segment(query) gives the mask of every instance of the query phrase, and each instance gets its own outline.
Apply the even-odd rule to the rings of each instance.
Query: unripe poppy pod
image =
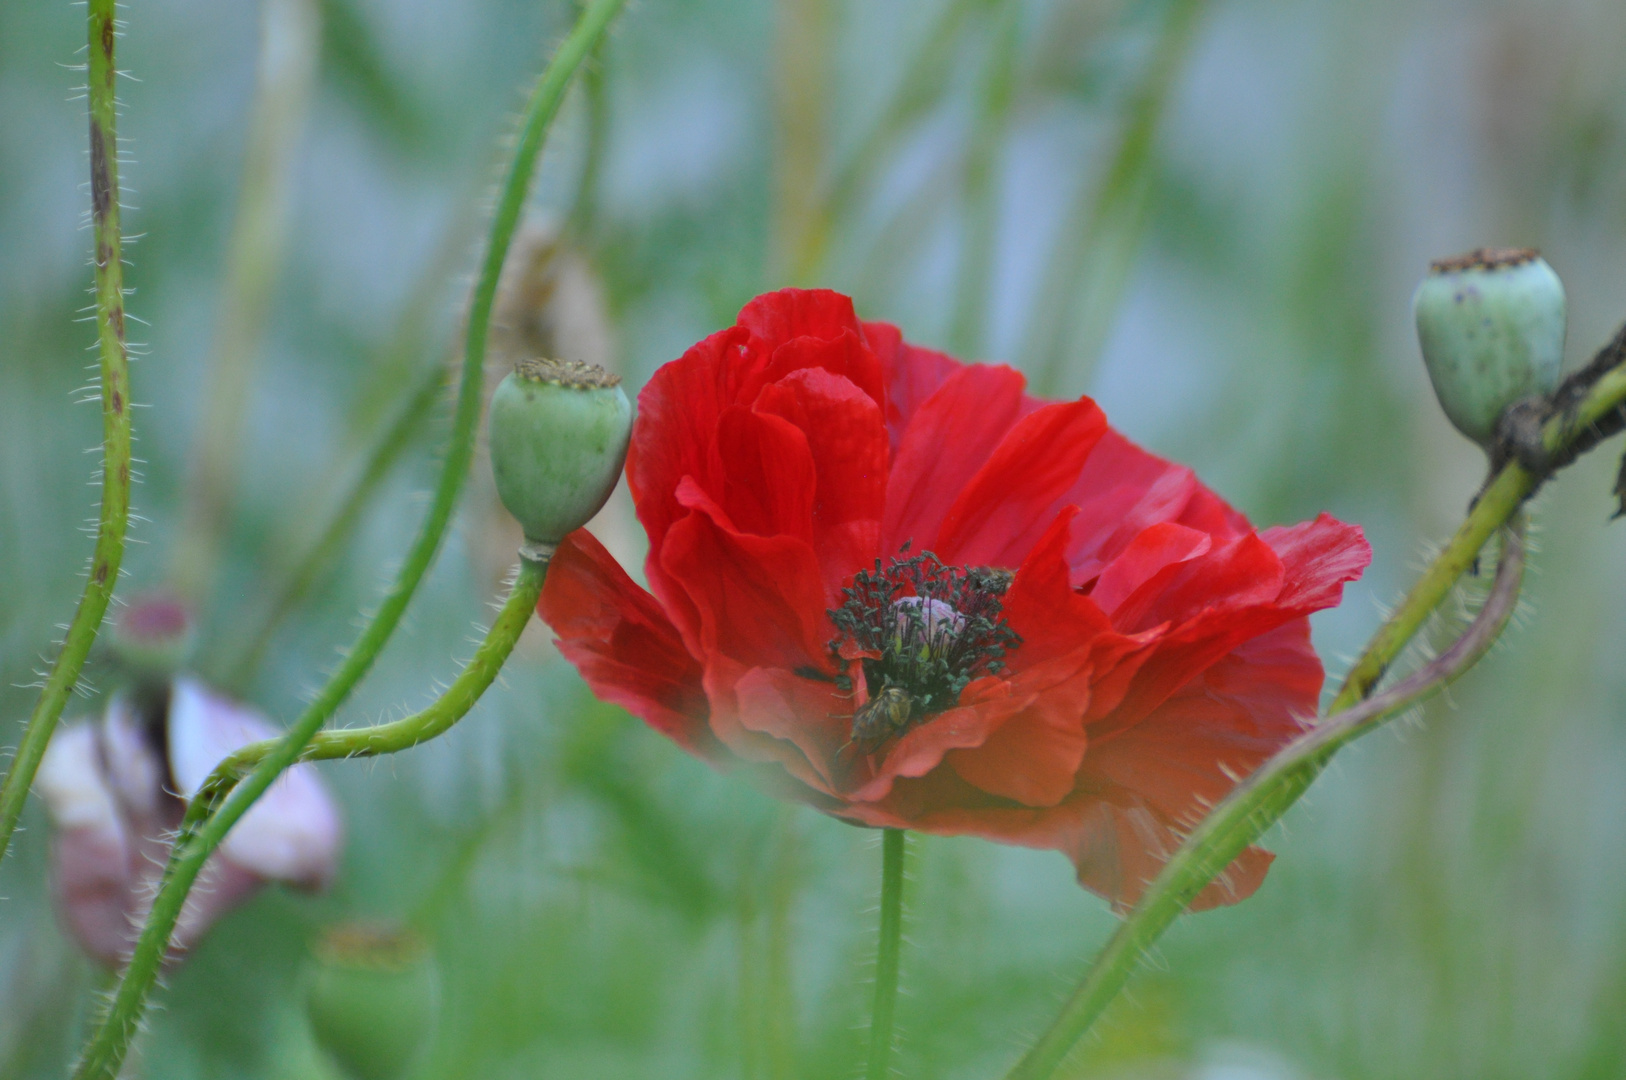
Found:
[[[619,377],[586,363],[549,360],[523,360],[497,387],[490,406],[490,447],[496,489],[504,504],[523,527],[528,542],[549,549],[593,517],[609,498],[625,462],[632,423],[632,407],[619,385]]]
[[[317,1044],[350,1075],[360,1080],[394,1080],[407,1074],[421,1053],[435,1022],[438,996],[434,968],[425,942],[411,931],[396,927],[349,924],[330,929],[316,947],[306,983],[306,1009]]]
[[[1414,294],[1413,307],[1424,361],[1444,413],[1463,434],[1483,446],[1491,443],[1499,417],[1509,406],[1526,397],[1550,393],[1558,383],[1566,330],[1566,299],[1560,278],[1535,251],[1527,249],[1480,249],[1457,257],[1436,261]]]

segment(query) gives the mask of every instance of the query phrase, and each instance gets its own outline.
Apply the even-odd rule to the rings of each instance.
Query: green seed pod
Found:
[[[528,541],[548,552],[568,533],[584,525],[607,502],[625,462],[632,423],[632,407],[619,385],[619,377],[586,363],[548,360],[522,360],[497,388],[490,405],[490,448],[496,489],[505,506],[521,524]]]
[[[306,1009],[317,1044],[341,1067],[358,1080],[394,1080],[406,1074],[426,1042],[437,1012],[437,992],[434,972],[425,942],[413,932],[383,925],[347,924],[329,929],[315,949],[306,984]]]
[[[1414,295],[1413,306],[1423,357],[1440,404],[1450,420],[1465,435],[1484,446],[1492,441],[1499,416],[1511,405],[1525,397],[1550,393],[1558,384],[1566,330],[1566,301],[1561,279],[1535,251],[1527,249],[1480,249],[1457,257],[1435,261]]]

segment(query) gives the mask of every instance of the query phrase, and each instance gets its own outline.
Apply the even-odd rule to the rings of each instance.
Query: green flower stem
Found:
[[[876,981],[870,1033],[870,1046],[866,1076],[867,1080],[883,1080],[890,1076],[894,1041],[893,1034],[900,961],[906,833],[903,829],[888,828],[883,831],[882,884],[876,966]]]
[[[1615,339],[1549,397],[1518,404],[1502,419],[1502,440],[1492,450],[1497,466],[1456,533],[1368,644],[1328,709],[1333,715],[1282,751],[1238,787],[1191,832],[1095,960],[1082,983],[1048,1031],[1008,1075],[1007,1080],[1034,1080],[1051,1075],[1128,979],[1142,956],[1203,888],[1295,803],[1338,749],[1459,674],[1480,657],[1511,610],[1523,559],[1521,506],[1554,472],[1613,434],[1626,430],[1626,327]],[[1446,654],[1381,695],[1364,701],[1390,666],[1477,559],[1485,543],[1501,527],[1508,526],[1508,538],[1495,590],[1475,623]]]
[[[1036,1080],[1052,1076],[1084,1033],[1123,987],[1146,951],[1190,902],[1304,793],[1337,750],[1423,698],[1443,688],[1477,662],[1492,645],[1516,607],[1524,569],[1523,515],[1516,511],[1504,532],[1505,540],[1494,586],[1474,621],[1452,646],[1409,678],[1353,707],[1336,712],[1286,747],[1228,795],[1188,836],[1130,915],[1121,924],[1051,1028],[1008,1075],[1006,1080]]]
[[[79,1080],[115,1080],[144,1010],[146,998],[158,974],[175,920],[179,917],[187,892],[211,851],[280,773],[300,759],[306,747],[370,667],[393,632],[439,546],[469,468],[480,407],[485,348],[497,284],[523,208],[542,143],[577,67],[620,9],[624,0],[594,0],[555,54],[528,101],[517,145],[493,215],[486,254],[470,305],[460,385],[452,435],[430,510],[393,587],[337,672],[266,757],[236,787],[193,838],[178,838],[146,924],[106,1018],[88,1043],[74,1075]],[[195,828],[198,819],[189,806],[188,817]]]
[[[209,856],[255,800],[243,793],[269,773],[264,763],[277,760],[288,744],[286,738],[250,744],[221,763],[189,805],[156,897],[108,1015],[87,1045],[73,1076],[115,1080],[143,1010],[145,997],[161,968],[170,937],[191,889]],[[300,760],[368,756],[405,750],[445,732],[468,712],[493,682],[518,641],[536,605],[545,578],[547,563],[525,560],[500,614],[473,658],[439,700],[417,714],[395,722],[359,729],[321,733],[300,749]]]
[[[504,607],[475,656],[444,694],[432,706],[401,720],[361,728],[329,730],[318,733],[300,753],[300,761],[329,760],[383,755],[407,750],[444,733],[463,717],[491,684],[520,637],[539,599],[548,563],[524,560]],[[199,804],[216,803],[243,777],[273,753],[278,743],[275,739],[246,745],[220,762],[194,801]]]
[[[98,531],[87,582],[58,654],[0,789],[0,859],[5,855],[48,743],[95,640],[118,579],[128,521],[131,477],[130,397],[125,324],[115,90],[115,0],[90,0],[88,7],[88,85],[92,212],[95,247],[95,306],[99,340],[103,434],[102,497]]]

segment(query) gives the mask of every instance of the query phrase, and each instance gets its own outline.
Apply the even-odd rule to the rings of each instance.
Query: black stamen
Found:
[[[850,661],[841,656],[842,650],[864,654],[859,662],[871,701],[887,700],[908,702],[907,714],[900,722],[895,716],[888,726],[895,734],[931,714],[954,707],[963,688],[976,678],[1004,670],[1004,657],[1022,641],[1002,618],[1002,598],[1013,577],[1008,570],[946,566],[930,551],[909,557],[907,542],[885,566],[877,558],[873,569],[856,573],[840,607],[827,612],[839,635],[828,644],[836,669],[846,672]]]

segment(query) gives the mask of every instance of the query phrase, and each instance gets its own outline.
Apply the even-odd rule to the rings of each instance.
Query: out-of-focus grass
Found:
[[[1626,263],[1626,82],[1615,63],[1626,15],[1593,0],[1521,0],[1491,7],[1213,0],[1198,18],[1135,178],[1144,217],[1095,368],[1065,368],[1133,438],[1184,461],[1261,523],[1331,511],[1367,526],[1378,556],[1369,577],[1316,630],[1330,665],[1354,650],[1432,538],[1460,515],[1480,466],[1437,414],[1411,343],[1407,297],[1427,258],[1484,243],[1539,244],[1570,287],[1573,355],[1587,354],[1626,314],[1619,267]],[[267,892],[226,920],[172,977],[134,1073],[160,1078],[325,1076],[299,1015],[300,966],[318,928],[346,918],[404,919],[434,942],[443,1005],[418,1077],[826,1077],[851,1076],[862,1050],[879,850],[874,838],[721,777],[586,692],[544,648],[514,661],[502,686],[450,737],[393,760],[325,768],[347,811],[350,841],[340,881],[322,898]],[[1281,857],[1255,899],[1183,922],[1077,1057],[1078,1077],[1616,1077],[1625,1059],[1626,886],[1626,534],[1605,524],[1613,463],[1600,456],[1544,494],[1526,624],[1443,704],[1346,755],[1272,839]],[[1099,187],[1179,3],[700,1],[634,6],[602,56],[606,148],[581,246],[603,280],[623,370],[633,386],[786,274],[852,291],[864,316],[897,320],[914,341],[1020,361],[1037,325],[1060,318],[1069,366],[1090,355],[1100,291],[1059,293],[1069,310],[1042,310],[1065,222]],[[204,614],[206,639],[233,645],[280,587],[287,559],[412,377],[447,350],[464,285],[433,267],[496,159],[493,146],[568,3],[327,0],[321,85],[299,153],[288,253],[256,371],[225,560]],[[80,17],[69,3],[0,7],[0,718],[26,715],[32,667],[76,594],[96,416],[68,403],[83,363],[82,107],[67,100]],[[128,10],[124,130],[133,138],[131,310],[153,323],[134,375],[144,473],[127,589],[161,583],[173,547],[238,174],[255,48],[252,8],[156,0]],[[912,849],[899,1063],[908,1077],[996,1077],[1049,1015],[1113,920],[1054,855],[927,837]],[[55,926],[44,887],[46,828],[36,805],[0,885],[0,1077],[57,1077],[74,1049],[96,978]],[[290,716],[397,558],[442,422],[434,418],[385,483],[334,570],[273,638],[245,693],[275,716]],[[421,704],[454,669],[488,600],[470,514],[347,719],[355,722]],[[559,217],[574,206],[588,127],[579,95],[544,162],[536,206]],[[792,16],[823,34],[819,62],[785,65]],[[787,195],[786,160],[819,170]]]

